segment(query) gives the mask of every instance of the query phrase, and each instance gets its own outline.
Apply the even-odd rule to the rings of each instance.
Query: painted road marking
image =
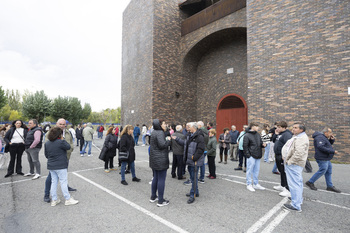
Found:
[[[279,215],[277,215],[275,219],[272,221],[270,223],[262,232],[263,233],[268,233],[273,232],[273,231],[280,223],[290,212],[291,211],[286,210],[282,210]]]
[[[122,201],[127,204],[138,210],[147,215],[151,217],[157,221],[178,232],[185,233],[187,233],[187,231],[166,220],[151,212],[136,204],[121,196],[120,196],[112,191],[96,183],[89,179],[88,179],[81,175],[75,172],[73,172],[73,174],[84,180],[102,190]]]

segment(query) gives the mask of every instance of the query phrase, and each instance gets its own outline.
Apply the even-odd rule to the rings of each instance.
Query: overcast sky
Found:
[[[43,89],[50,98],[54,98],[58,95],[76,97],[84,103],[90,103],[93,111],[98,111],[108,108],[118,108],[121,103],[121,94],[120,89],[121,81],[122,13],[131,0],[0,0],[0,85],[5,89],[18,89],[23,93],[26,88],[32,92]]]

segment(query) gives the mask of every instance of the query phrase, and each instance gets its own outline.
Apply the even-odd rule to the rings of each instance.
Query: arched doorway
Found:
[[[217,138],[223,133],[223,129],[227,127],[227,128],[231,129],[231,126],[234,125],[236,126],[238,131],[242,131],[243,125],[248,124],[248,114],[247,107],[246,103],[242,97],[236,94],[228,94],[221,99],[218,105],[216,113],[216,119],[217,127],[216,125],[217,133]]]

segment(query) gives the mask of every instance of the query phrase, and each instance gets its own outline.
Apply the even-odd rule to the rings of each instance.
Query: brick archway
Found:
[[[228,94],[221,98],[217,107],[216,116],[216,120],[217,138],[223,133],[223,129],[227,127],[227,128],[231,128],[232,124],[236,126],[238,131],[241,131],[244,125],[248,123],[248,110],[247,105],[243,97],[239,95],[235,94]]]

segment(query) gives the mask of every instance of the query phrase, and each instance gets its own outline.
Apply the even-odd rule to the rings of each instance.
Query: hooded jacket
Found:
[[[204,163],[204,149],[205,149],[203,133],[202,131],[197,130],[193,135],[189,134],[188,135],[186,140],[182,140],[182,139],[177,137],[176,140],[179,144],[184,145],[184,162],[186,162],[186,164],[190,166],[194,166],[196,161],[197,161],[197,166],[202,166]]]
[[[314,139],[315,156],[314,156],[316,160],[330,160],[333,158],[335,151],[332,146],[335,140],[333,139],[328,139],[323,133],[319,132],[315,132],[312,136]]]
[[[171,141],[167,141],[165,138],[165,134],[162,128],[161,129],[161,124],[159,120],[154,118],[153,123],[153,129],[152,135],[150,139],[150,153],[149,166],[153,169],[158,171],[165,170],[169,168],[169,164],[168,147],[169,146],[171,145]]]
[[[264,147],[260,135],[257,131],[255,131],[249,130],[245,135],[243,141],[243,147],[244,153],[248,159],[249,158],[252,157],[251,156],[256,159],[261,159],[262,157],[262,148]]]

